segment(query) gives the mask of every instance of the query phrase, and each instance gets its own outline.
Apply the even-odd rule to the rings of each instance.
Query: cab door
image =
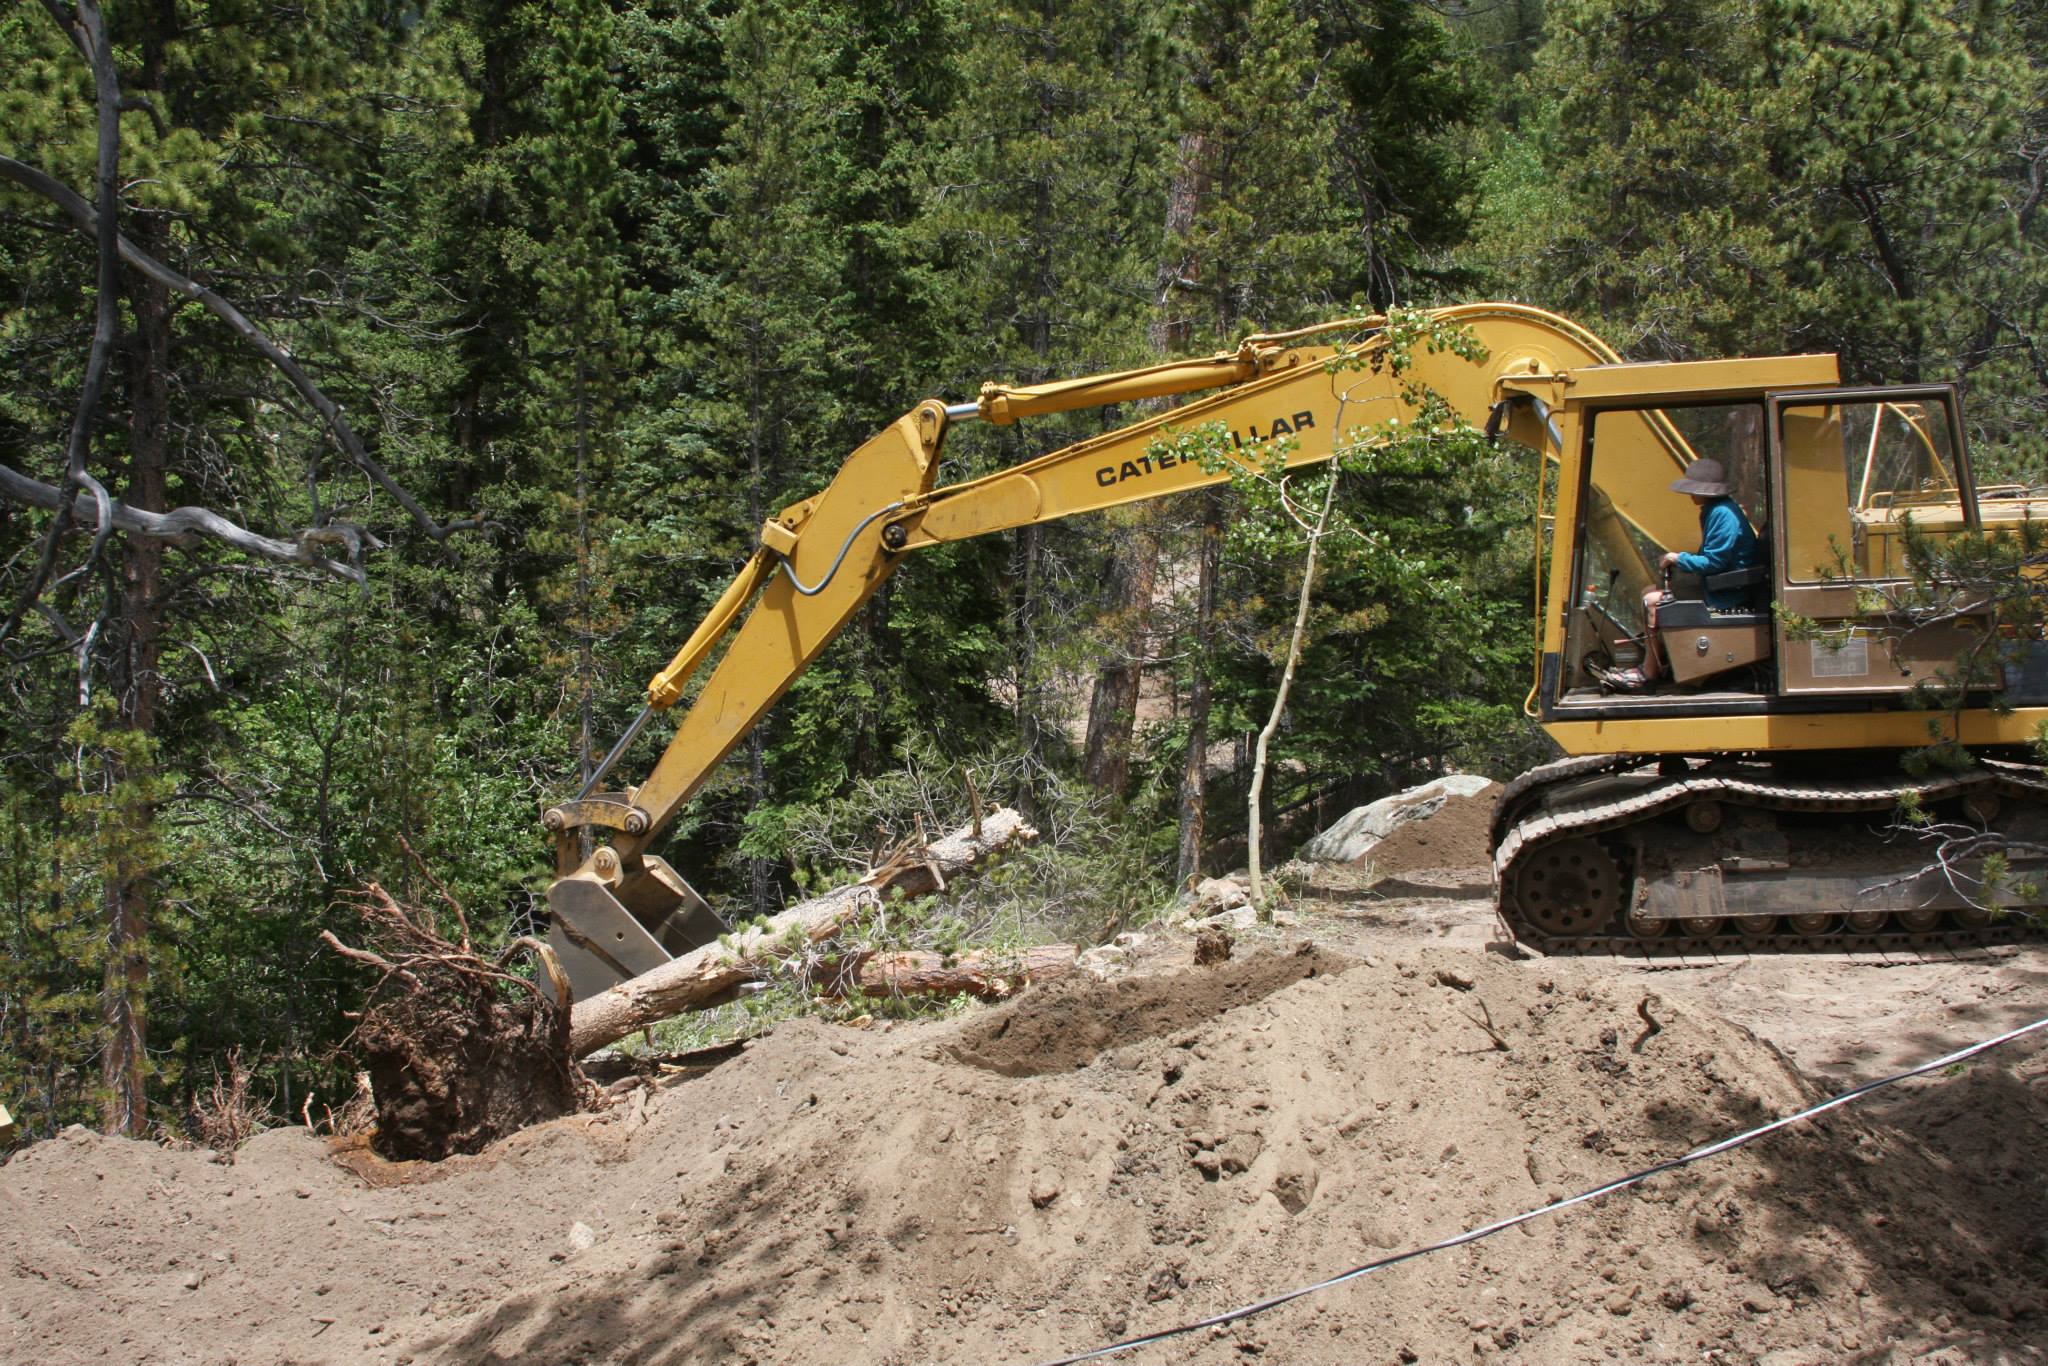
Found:
[[[1772,541],[1779,616],[1775,628],[1781,690],[1787,694],[1899,694],[1952,677],[1954,666],[1989,625],[1978,616],[1937,622],[1913,584],[1907,549],[1907,526],[1938,539],[1981,525],[1954,388],[1946,385],[1775,393],[1767,400],[1776,504]]]

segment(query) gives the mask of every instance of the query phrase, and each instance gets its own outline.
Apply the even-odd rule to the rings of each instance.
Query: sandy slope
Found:
[[[560,1121],[436,1169],[347,1169],[302,1130],[259,1137],[236,1164],[78,1133],[17,1155],[0,1174],[9,1259],[0,1287],[0,1360],[29,1362],[1027,1362],[1212,1311],[1541,1202],[1794,1106],[1815,1089],[1791,1062],[1849,1072],[2041,1006],[2044,962],[2038,953],[1910,970],[1777,961],[1662,972],[1489,953],[1466,902],[1343,904],[1288,933],[1340,943],[1344,953],[1278,944],[1219,968],[1182,971],[1184,943],[1156,944],[1143,973],[1114,983],[1076,982],[955,1021],[866,1031],[798,1021],[712,1071],[600,1116]],[[1135,1361],[1440,1361],[2040,1361],[2048,1358],[2048,1199],[2039,1158],[2048,1109],[2048,1054],[2034,1049],[1869,1114],[1850,1114],[1573,1214],[1356,1283],[1237,1328],[1133,1355]]]

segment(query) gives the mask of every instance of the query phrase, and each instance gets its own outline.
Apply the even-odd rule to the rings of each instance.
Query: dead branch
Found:
[[[325,929],[321,938],[343,956],[381,968],[387,976],[400,975],[418,986],[417,970],[430,967],[486,983],[499,983],[530,992],[545,1000],[547,995],[535,981],[503,971],[500,966],[521,943],[537,949],[554,985],[560,969],[550,949],[529,938],[516,941],[497,962],[479,956],[464,943],[452,944],[400,905],[379,883],[371,882],[350,903],[385,947],[383,954],[349,947]]]
[[[334,951],[344,957],[376,968],[388,975],[400,971],[397,967],[384,957],[368,950],[357,949],[346,944],[328,930],[322,930],[320,936]]]
[[[2048,854],[2048,845],[1961,823],[1928,821],[1923,823],[1899,823],[1894,826],[1934,846],[1928,861],[1907,872],[1871,883],[1861,889],[1864,897],[1910,887],[1929,875],[1938,874],[1944,886],[1973,909],[1992,911],[2002,909],[1991,895],[2002,889],[1990,886],[1980,861],[1974,871],[1961,865],[1994,854],[2007,857]],[[1939,893],[1933,890],[1920,902],[1923,906],[1932,902]]]
[[[445,883],[432,870],[404,836],[399,835],[399,845],[419,872],[437,892],[456,917],[460,932],[459,947],[465,951],[471,950],[471,931],[465,912]],[[527,938],[517,942],[537,942]],[[551,954],[543,961],[551,961]]]
[[[577,1059],[658,1021],[728,1000],[743,984],[760,978],[769,967],[836,935],[860,917],[881,906],[886,895],[919,896],[935,890],[939,875],[956,877],[1005,848],[1034,840],[1038,832],[1015,810],[1003,807],[984,818],[979,838],[969,830],[958,830],[928,847],[923,858],[894,857],[859,882],[801,903],[769,919],[765,928],[737,933],[729,941],[705,946],[575,1005],[571,1022],[570,1052]]]
[[[1460,1012],[1467,1020],[1486,1033],[1492,1041],[1495,1051],[1506,1052],[1512,1051],[1508,1042],[1491,1021],[1490,1011],[1483,999],[1477,1001],[1481,1014],[1476,1016],[1469,1012]]]
[[[336,402],[327,396],[290,354],[219,293],[148,255],[124,234],[114,234],[121,260],[143,275],[200,304],[263,356],[319,415],[346,457],[405,509],[415,526],[439,544],[456,532],[481,529],[485,519],[472,518],[440,523],[372,457]],[[82,197],[46,172],[10,157],[0,156],[0,176],[48,199],[67,214],[80,231],[96,235],[101,231],[99,214]]]
[[[150,512],[111,498],[106,504],[111,527],[188,547],[204,536],[261,558],[306,566],[359,585],[366,581],[361,568],[332,560],[309,550],[310,530],[293,541],[282,541],[257,534],[208,509],[189,505],[164,513]],[[0,495],[24,504],[59,511],[70,508],[74,517],[87,509],[98,510],[97,496],[85,491],[68,498],[59,488],[0,465]]]
[[[826,995],[847,995],[854,986],[869,996],[970,995],[983,1000],[1007,999],[1029,986],[1067,976],[1077,969],[1079,949],[1074,943],[1036,946],[1014,953],[974,951],[951,955],[926,950],[863,954],[846,962],[823,984]]]
[[[1652,1003],[1662,1006],[1661,997],[1654,993],[1648,993],[1640,1000],[1636,1009],[1638,1016],[1644,1021],[1645,1029],[1632,1043],[1632,1052],[1641,1053],[1647,1040],[1662,1031],[1663,1027],[1651,1012]]]

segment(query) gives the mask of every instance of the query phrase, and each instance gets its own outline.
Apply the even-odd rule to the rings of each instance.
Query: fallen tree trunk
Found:
[[[1076,970],[1079,950],[1073,943],[1037,946],[1013,953],[974,951],[952,955],[928,951],[873,953],[860,958],[856,971],[835,976],[833,989],[842,993],[856,984],[863,993],[874,996],[968,994],[984,1000],[1004,1000],[1031,985],[1063,977]]]
[[[769,919],[765,928],[738,932],[725,943],[709,944],[575,1005],[570,1025],[569,1054],[578,1059],[653,1023],[727,1000],[745,983],[760,978],[767,967],[834,936],[855,919],[880,906],[888,893],[916,896],[944,889],[946,878],[962,873],[1004,848],[1036,839],[1037,832],[1015,809],[1003,808],[907,857],[895,857],[859,882],[801,903]]]

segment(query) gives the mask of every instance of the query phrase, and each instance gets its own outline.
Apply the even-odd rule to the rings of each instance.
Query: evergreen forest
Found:
[[[1959,383],[1977,461],[2003,479],[2048,483],[2048,2],[2036,0],[505,0],[21,0],[0,16],[0,1096],[31,1134],[81,1122],[121,1134],[175,1133],[232,1057],[282,1118],[348,1095],[344,1041],[363,982],[319,941],[368,879],[418,899],[448,893],[494,943],[542,924],[553,858],[538,812],[575,789],[640,709],[644,687],[734,577],[768,514],[823,487],[854,447],[923,400],[1142,365],[1332,318],[1500,297],[1565,313],[1637,360],[1832,350],[1850,381]],[[1223,488],[942,547],[917,557],[814,664],[674,827],[666,853],[734,923],[770,911],[977,793],[1025,808],[1047,838],[1010,876],[1011,936],[1102,937],[1142,920],[1194,877],[1244,863],[1253,742],[1273,704],[1302,578],[1301,540],[1251,490]],[[1473,440],[1343,481],[1340,514],[1358,532],[1322,562],[1300,668],[1261,797],[1268,857],[1346,807],[1452,769],[1506,777],[1549,754],[1521,707],[1530,682],[1531,466]],[[995,470],[1142,415],[1130,409],[959,428],[946,448],[947,482]],[[619,778],[637,782],[667,735],[659,723],[623,757]]]

